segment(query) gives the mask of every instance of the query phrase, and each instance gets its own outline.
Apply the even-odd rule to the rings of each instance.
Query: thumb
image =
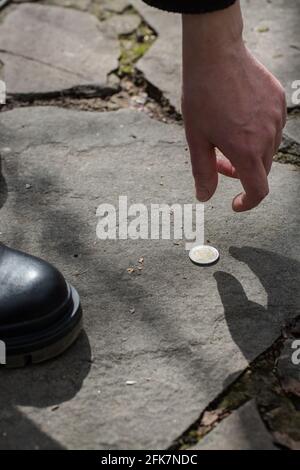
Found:
[[[217,187],[218,181],[217,160],[214,146],[204,139],[202,140],[197,139],[197,143],[190,146],[192,170],[195,182],[196,196],[199,201],[204,202],[208,201],[213,195]]]

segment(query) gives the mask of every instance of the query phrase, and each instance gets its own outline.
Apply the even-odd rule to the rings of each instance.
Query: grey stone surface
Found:
[[[137,29],[141,21],[139,15],[135,14],[127,14],[125,13],[121,15],[113,15],[106,21],[107,27],[111,28],[115,33],[117,35],[124,34],[124,35],[132,33],[133,31]]]
[[[158,35],[158,37],[147,53],[137,62],[137,68],[142,71],[148,81],[159,89],[170,102],[177,110],[181,110],[181,47],[181,19],[180,15],[165,12],[154,8],[147,5],[140,0],[131,0],[132,5],[136,8],[150,26]]]
[[[44,0],[44,3],[49,4],[56,5],[64,7],[69,7],[74,8],[85,11],[89,9],[93,12],[98,13],[106,13],[116,13],[120,14],[124,12],[124,10],[130,6],[130,0]],[[14,0],[20,2],[27,0]]]
[[[300,145],[300,115],[296,115],[291,117],[288,121],[285,129],[284,132],[288,137],[299,145]],[[300,152],[299,155],[300,157]]]
[[[243,0],[242,3],[245,19],[245,38],[248,46],[260,61],[271,70],[284,86],[286,91],[288,105],[292,106],[292,95],[295,91],[292,87],[292,81],[299,80],[300,72],[300,37],[299,32],[300,2],[297,0],[272,0],[272,2],[265,0]]]
[[[96,238],[96,209],[100,203],[118,204],[118,195],[127,195],[129,203],[194,203],[193,185],[181,127],[160,123],[139,112],[126,111],[102,114],[32,106],[2,113],[0,123],[2,165],[0,227],[2,241],[45,258],[57,265],[80,292],[85,314],[85,336],[64,356],[45,365],[18,371],[0,370],[1,380],[0,443],[1,448],[45,448],[148,449],[165,448],[189,426],[212,400],[259,354],[269,347],[278,336],[285,320],[299,313],[299,170],[292,166],[275,164],[271,177],[271,195],[261,207],[247,214],[238,215],[231,212],[231,199],[240,190],[239,183],[222,177],[217,194],[206,206],[206,237],[220,250],[221,259],[218,265],[203,270],[191,264],[183,242],[141,240],[101,241]],[[139,257],[144,257],[143,269],[128,273],[127,267],[139,265]]]
[[[299,165],[300,159],[300,118],[298,114],[295,115],[291,114],[287,122],[286,126],[284,130],[283,137],[279,150],[279,156],[281,153],[281,158],[288,158],[290,163],[294,163]]]
[[[194,450],[274,450],[278,449],[273,444],[271,436],[266,429],[262,421],[258,412],[254,401],[251,401],[232,413],[229,417],[224,419],[218,426],[200,441],[198,445],[194,447]]]
[[[68,8],[64,8],[34,4],[22,4],[6,16],[0,27],[0,42],[1,46],[0,59],[3,63],[2,76],[6,83],[8,93],[44,93],[63,90],[82,85],[93,85],[101,87],[106,85],[107,74],[118,66],[119,46],[117,38],[103,22],[99,22],[93,15]]]
[[[55,5],[57,6],[69,8],[73,8],[84,11],[88,10],[89,8],[92,4],[92,0],[46,0],[42,3],[44,4]],[[18,0],[19,2],[21,1],[22,2],[24,0]]]
[[[292,82],[299,79],[300,73],[300,54],[299,31],[300,4],[298,0],[275,0],[271,2],[267,0],[241,0],[245,22],[245,38],[248,45],[255,54],[281,81],[286,89],[288,104],[292,105],[291,101],[293,90],[291,86]],[[131,0],[134,6],[139,10],[146,20],[159,33],[159,38],[148,52],[138,63],[138,67],[146,76],[149,81],[159,88],[176,108],[180,111],[181,75],[181,36],[180,15],[167,14],[143,4],[142,0]]]
[[[130,6],[130,0],[97,0],[97,3],[101,5],[108,11],[119,13],[121,13],[127,8]]]
[[[295,322],[293,326],[291,327],[290,331],[292,335],[296,338],[300,338],[300,316]]]

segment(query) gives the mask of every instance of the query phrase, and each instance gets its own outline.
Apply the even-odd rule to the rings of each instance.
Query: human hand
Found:
[[[239,2],[232,7],[212,13],[201,15],[183,15],[183,91],[182,108],[187,139],[190,151],[197,198],[203,202],[209,200],[215,192],[218,182],[218,172],[230,177],[239,178],[245,190],[233,199],[233,210],[238,212],[250,210],[258,205],[269,193],[268,178],[274,155],[278,149],[282,138],[282,130],[286,121],[286,103],[283,88],[274,76],[261,64],[257,61],[244,44],[242,35],[243,25]],[[223,156],[216,156],[216,148],[222,152]]]

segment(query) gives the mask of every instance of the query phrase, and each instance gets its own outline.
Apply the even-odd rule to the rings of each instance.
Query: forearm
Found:
[[[150,5],[167,11],[181,13],[193,14],[197,14],[215,11],[224,9],[234,4],[236,0],[142,0],[146,3]]]

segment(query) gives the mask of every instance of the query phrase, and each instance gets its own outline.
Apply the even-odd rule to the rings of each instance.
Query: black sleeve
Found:
[[[236,0],[142,0],[146,3],[150,5],[167,11],[180,13],[195,14],[210,12],[223,9],[228,7],[235,3]]]

